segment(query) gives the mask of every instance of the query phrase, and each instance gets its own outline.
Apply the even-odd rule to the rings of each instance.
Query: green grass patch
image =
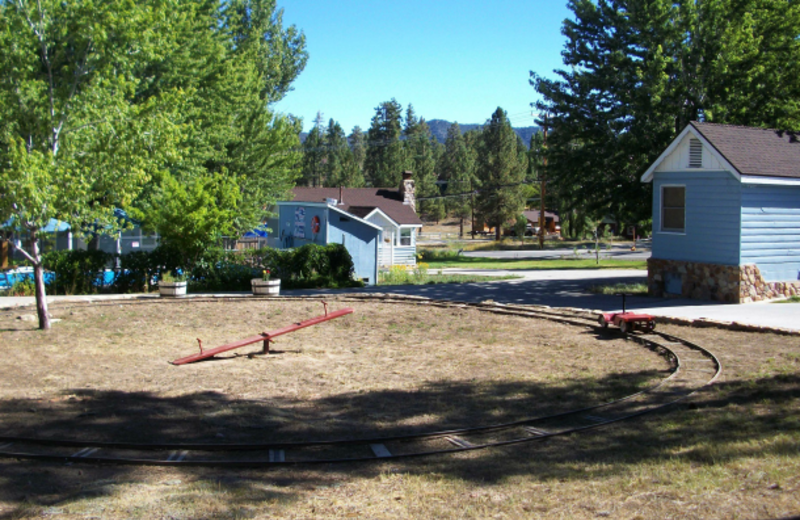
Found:
[[[588,291],[594,294],[612,295],[621,293],[644,296],[648,294],[647,283],[635,283],[631,284],[621,283],[616,284],[600,285],[589,286]]]
[[[800,296],[793,296],[787,299],[774,302],[772,303],[800,303]]]
[[[646,261],[640,261],[609,259],[601,259],[599,263],[593,258],[533,259],[499,259],[468,257],[461,255],[439,260],[431,259],[428,263],[430,269],[457,268],[482,269],[527,270],[585,269],[638,269],[643,270],[647,268]]]
[[[439,272],[430,272],[427,263],[419,263],[416,267],[412,268],[403,266],[394,266],[388,271],[379,273],[378,285],[418,285],[435,284],[458,283],[470,283],[492,281],[510,279],[516,279],[521,277],[511,275],[507,276],[488,276],[453,274],[443,274]]]

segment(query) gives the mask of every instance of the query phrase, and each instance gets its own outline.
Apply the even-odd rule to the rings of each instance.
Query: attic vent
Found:
[[[690,139],[689,148],[689,168],[702,168],[703,159],[702,158],[702,153],[703,147],[701,141],[697,139]]]

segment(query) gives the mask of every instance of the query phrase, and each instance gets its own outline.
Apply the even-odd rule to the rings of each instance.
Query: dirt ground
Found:
[[[203,363],[174,367],[168,361],[196,352],[196,337],[208,348],[322,314],[320,302],[250,300],[58,306],[51,311],[60,320],[49,333],[35,331],[35,323],[16,319],[32,311],[0,311],[0,348],[4,366],[0,380],[0,418],[3,434],[147,441],[282,441],[400,433],[493,423],[582,406],[627,394],[666,374],[667,363],[649,350],[598,331],[527,318],[492,315],[470,308],[454,309],[374,302],[331,302],[331,309],[355,307],[352,315],[278,338],[270,356],[247,358],[259,345]],[[661,327],[713,350],[723,362],[723,377],[714,387],[671,411],[577,437],[455,456],[371,464],[256,470],[181,469],[69,465],[10,460],[0,461],[0,518],[94,518],[778,518],[800,513],[800,337],[674,327]]]
[[[298,440],[448,428],[513,420],[574,403],[589,404],[625,394],[668,369],[665,361],[621,339],[605,339],[599,352],[595,333],[547,321],[488,314],[475,309],[422,308],[401,304],[331,302],[330,310],[353,306],[353,314],[277,338],[269,356],[246,357],[261,350],[260,343],[195,364],[174,366],[167,362],[197,352],[197,337],[207,349],[323,314],[319,301],[248,300],[189,303],[83,305],[52,309],[58,322],[49,334],[37,332],[33,323],[17,320],[14,312],[0,316],[5,361],[16,368],[0,378],[0,396],[4,429],[20,435],[72,436],[160,441],[267,440]],[[536,398],[540,386],[586,380],[580,395],[563,395],[543,403]]]

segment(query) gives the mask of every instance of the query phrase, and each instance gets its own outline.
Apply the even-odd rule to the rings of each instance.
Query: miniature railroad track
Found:
[[[711,384],[720,376],[722,366],[714,354],[700,346],[674,336],[661,333],[651,333],[644,335],[634,334],[625,336],[665,356],[672,365],[671,374],[647,389],[607,403],[545,416],[524,418],[510,423],[485,425],[405,435],[364,438],[324,440],[309,442],[221,444],[183,443],[148,444],[17,437],[0,435],[0,457],[71,462],[140,465],[237,467],[252,467],[370,461],[448,454],[541,441],[552,438],[576,434],[655,412],[686,399],[702,388]],[[463,303],[388,296],[380,301],[410,304],[422,304],[452,307],[476,307],[491,312],[551,320],[597,330],[596,315],[580,310],[560,310],[538,307]],[[342,299],[365,299],[351,296]]]

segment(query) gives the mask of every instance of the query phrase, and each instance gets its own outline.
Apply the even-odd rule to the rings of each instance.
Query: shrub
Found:
[[[45,254],[43,260],[44,268],[54,274],[46,280],[48,294],[54,295],[59,294],[71,295],[76,294],[94,294],[104,286],[106,268],[113,264],[114,255],[102,251],[92,250],[68,250],[66,251],[53,251]]]
[[[421,249],[418,255],[418,260],[426,262],[456,260],[460,255],[460,251],[451,249]]]
[[[4,295],[9,296],[35,296],[35,286],[33,276],[16,279]]]

